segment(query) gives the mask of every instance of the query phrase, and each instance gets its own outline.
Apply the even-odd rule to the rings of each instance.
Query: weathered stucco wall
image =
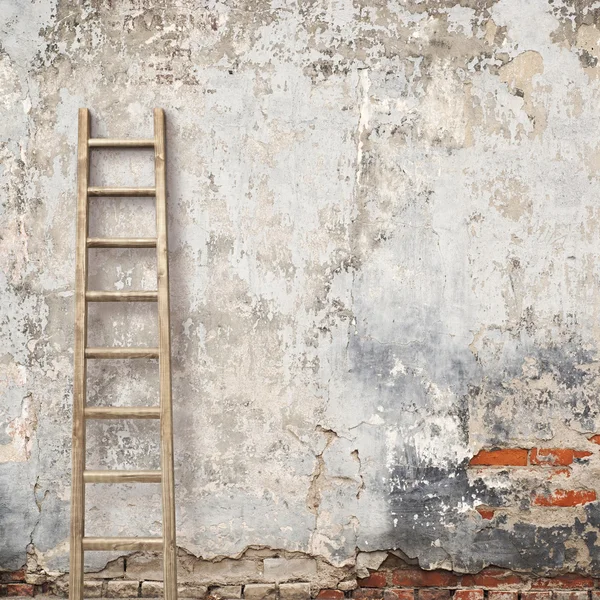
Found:
[[[167,112],[177,497],[179,545],[202,558],[239,555],[249,545],[307,553],[339,566],[355,564],[357,552],[397,549],[423,566],[474,572],[489,564],[539,572],[576,570],[600,575],[597,433],[600,429],[600,303],[598,237],[600,228],[599,7],[591,1],[450,0],[269,2],[227,1],[26,2],[3,0],[0,6],[1,253],[0,568],[17,568],[32,542],[40,566],[53,573],[67,570],[72,386],[76,119],[78,106],[92,109],[94,135],[151,136],[151,108],[161,105]],[[89,486],[87,521],[90,535],[160,534],[160,497],[147,486]],[[116,423],[89,427],[89,464],[105,468],[156,467],[158,429],[152,424]],[[90,367],[90,402],[100,404],[152,403],[157,365],[134,363]],[[154,288],[151,251],[90,251],[92,285],[104,289]],[[89,316],[93,344],[150,343],[156,333],[151,307],[103,307]],[[151,235],[152,210],[146,199],[93,200],[92,229],[97,233]],[[93,161],[92,179],[100,184],[148,184],[152,165],[148,154],[107,152]],[[88,553],[87,565],[99,568],[108,556]],[[516,449],[514,453],[477,454],[494,448]],[[545,456],[533,448],[570,449]]]

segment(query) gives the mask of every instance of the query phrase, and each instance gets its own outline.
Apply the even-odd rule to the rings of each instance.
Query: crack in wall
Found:
[[[357,448],[351,454],[358,464],[358,473],[360,480],[360,484],[357,490],[356,497],[359,501],[362,492],[365,488],[365,483],[364,478],[362,474],[362,462],[360,458],[359,451]]]
[[[316,519],[318,519],[318,512],[321,501],[323,487],[326,485],[326,469],[323,454],[331,444],[338,437],[337,433],[330,429],[323,428],[321,425],[317,425],[314,430],[325,435],[326,440],[325,445],[321,452],[315,455],[316,463],[309,487],[306,499],[306,505],[310,512],[314,514]]]

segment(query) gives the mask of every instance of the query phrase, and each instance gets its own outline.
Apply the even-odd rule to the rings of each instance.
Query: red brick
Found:
[[[339,600],[344,598],[345,596],[343,591],[334,589],[322,589],[319,593],[316,598],[322,600]]]
[[[21,569],[16,571],[0,571],[0,583],[23,582],[25,581],[25,569]]]
[[[500,591],[494,590],[488,592],[488,600],[518,600],[518,591]]]
[[[586,577],[575,574],[569,574],[555,577],[541,578],[532,581],[531,587],[538,589],[544,588],[547,589],[559,589],[576,590],[592,588],[594,587],[594,579],[590,577]]]
[[[352,598],[358,600],[384,600],[384,590],[375,588],[357,588],[352,593]]]
[[[491,520],[493,519],[495,514],[495,510],[493,509],[481,506],[479,506],[475,508],[477,511],[484,520]]]
[[[478,573],[471,575],[463,575],[461,582],[462,587],[478,587],[489,588],[508,587],[522,584],[522,579],[512,571],[494,567],[488,567]]]
[[[384,600],[414,600],[414,590],[410,589],[399,589],[389,588],[384,591]]]
[[[567,466],[573,463],[574,457],[574,452],[572,449],[562,448],[533,448],[530,452],[530,464],[535,465],[562,466]]]
[[[418,591],[418,600],[450,600],[450,590],[444,589],[422,589]]]
[[[593,436],[588,440],[596,444],[600,444],[600,434],[597,434]]]
[[[8,583],[7,586],[7,596],[34,596],[34,588],[32,584],[20,583]]]
[[[515,449],[482,450],[470,460],[470,465],[497,466],[527,466],[528,454],[528,449],[515,448]]]
[[[453,600],[483,600],[484,596],[484,591],[481,589],[462,589],[456,591],[453,597]]]
[[[374,588],[381,588],[386,587],[387,583],[386,578],[386,572],[380,571],[375,571],[370,573],[369,577],[360,579],[357,580],[359,587]]]
[[[429,571],[416,568],[396,569],[392,574],[392,584],[397,586],[404,587],[450,587],[458,585],[459,578],[450,571],[442,570],[435,570]]]
[[[559,466],[567,466],[572,464],[575,459],[587,458],[593,454],[591,452],[564,448],[533,448],[530,452],[530,465],[536,465]]]
[[[521,596],[521,600],[552,600],[552,592],[532,591],[528,591],[526,592],[522,592]]]
[[[571,507],[586,504],[595,501],[597,497],[595,490],[587,490],[583,489],[577,490],[565,490],[559,489],[548,495],[537,495],[533,497],[533,506],[562,507]]]

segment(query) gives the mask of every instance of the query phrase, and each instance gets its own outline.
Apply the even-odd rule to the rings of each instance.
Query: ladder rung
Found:
[[[160,550],[164,547],[162,538],[154,538],[150,537],[144,538],[93,537],[82,537],[83,550],[94,551],[101,551],[120,550],[125,551]]]
[[[87,238],[87,247],[110,248],[156,248],[156,238]]]
[[[84,483],[161,483],[161,471],[157,470],[87,470],[83,472]]]
[[[129,291],[125,292],[117,291],[88,291],[86,294],[86,300],[93,302],[148,302],[157,301],[158,297],[158,291]]]
[[[153,187],[136,188],[116,187],[88,187],[88,196],[108,196],[147,197],[155,196],[155,188]]]
[[[85,354],[86,358],[108,359],[129,358],[159,358],[159,348],[135,348],[113,347],[95,347],[93,348],[85,348]]]
[[[160,407],[86,407],[84,410],[84,416],[89,419],[160,419]]]
[[[154,139],[122,139],[100,138],[90,138],[88,141],[88,147],[103,148],[121,147],[126,148],[147,148],[154,147]]]

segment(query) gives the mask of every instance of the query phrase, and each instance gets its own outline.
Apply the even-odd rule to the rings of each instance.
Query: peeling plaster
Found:
[[[533,572],[600,572],[596,533],[600,518],[597,503],[547,512],[531,504],[531,494],[565,484],[596,490],[598,459],[589,437],[600,430],[598,354],[600,313],[597,242],[599,230],[598,65],[599,9],[579,2],[521,3],[511,0],[382,3],[326,2],[256,6],[251,2],[197,4],[191,0],[72,3],[46,0],[31,6],[10,0],[3,4],[0,55],[1,319],[0,400],[0,540],[0,568],[15,569],[28,560],[30,573],[64,573],[68,564],[72,384],[76,119],[80,105],[92,109],[94,136],[151,135],[151,108],[163,105],[168,119],[168,174],[178,535],[182,549],[208,560],[239,558],[251,548],[316,557],[343,578],[353,569],[363,575],[390,552],[424,566],[474,572],[489,564]],[[87,519],[91,535],[159,534],[160,497],[141,486],[127,485],[116,491],[89,490]],[[89,464],[104,468],[152,468],[157,459],[157,430],[150,424],[106,423],[88,430]],[[550,480],[541,470],[472,470],[467,461],[481,449],[492,447],[570,447],[593,452],[593,458]],[[156,401],[156,365],[120,363],[90,367],[90,404],[150,404]],[[157,328],[145,307],[103,307],[89,316],[94,339],[107,344],[152,344]],[[90,281],[106,289],[153,289],[153,258],[122,251],[91,258]],[[92,227],[106,235],[152,235],[153,217],[143,199],[116,199],[91,212]],[[148,156],[108,154],[92,165],[93,181],[146,185],[153,174]],[[86,567],[99,572],[108,558],[88,554]],[[481,519],[476,506],[497,507],[494,521]]]

